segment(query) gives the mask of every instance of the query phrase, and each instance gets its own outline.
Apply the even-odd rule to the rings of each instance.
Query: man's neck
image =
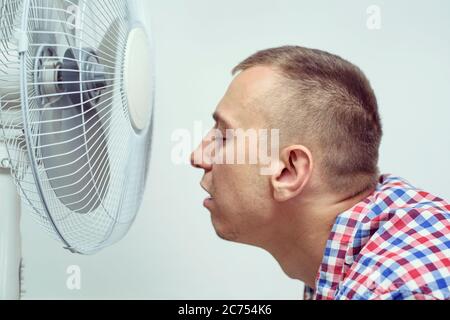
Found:
[[[265,249],[273,255],[287,275],[294,279],[298,279],[314,289],[317,275],[322,261],[325,248],[333,226],[338,215],[353,207],[373,193],[374,187],[355,196],[350,197],[345,197],[327,196],[296,204],[286,210],[290,214],[283,215],[289,220],[284,223],[285,229],[280,231],[273,237],[278,239]]]

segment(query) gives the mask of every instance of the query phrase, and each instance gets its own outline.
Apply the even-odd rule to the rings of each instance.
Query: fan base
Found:
[[[0,177],[0,190],[2,194],[2,209],[0,213],[0,300],[18,300],[20,297],[20,275],[21,253],[20,224],[20,200],[12,177],[5,161],[4,162],[6,152],[2,150],[6,147],[0,142]]]

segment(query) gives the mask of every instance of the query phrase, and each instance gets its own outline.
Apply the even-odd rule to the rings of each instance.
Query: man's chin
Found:
[[[218,237],[223,240],[233,242],[237,242],[237,233],[229,230],[226,228],[226,224],[223,220],[224,215],[219,212],[214,199],[210,198],[209,199],[205,199],[204,204],[205,208],[211,213],[211,220],[215,231]]]
[[[226,235],[220,232],[219,233],[216,229],[216,235],[221,239],[227,241],[231,241]]]
[[[237,237],[234,236],[236,235],[224,234],[226,233],[217,232],[217,230],[216,229],[216,233],[219,238],[225,241],[230,242],[236,243],[238,242]]]
[[[218,237],[223,240],[231,242],[239,242],[238,239],[237,233],[224,230],[223,226],[222,229],[214,220],[214,218],[212,218],[213,226]]]

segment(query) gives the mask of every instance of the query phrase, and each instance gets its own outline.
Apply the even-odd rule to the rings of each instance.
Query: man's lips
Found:
[[[209,208],[211,205],[214,199],[211,195],[205,199],[203,203],[204,207]],[[201,185],[202,189],[203,189],[209,194],[211,193],[207,190],[209,189],[202,184],[204,183],[201,183]]]
[[[209,194],[211,195],[211,193],[206,186],[202,183],[200,183],[200,185],[202,188],[204,190]],[[212,199],[212,196],[211,197]]]

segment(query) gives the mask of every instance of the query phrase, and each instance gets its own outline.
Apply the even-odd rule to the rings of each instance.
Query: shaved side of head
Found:
[[[271,69],[277,78],[271,90],[256,98],[254,103],[264,107],[264,113],[270,127],[280,129],[281,144],[285,146],[292,144],[302,144],[310,149],[319,168],[320,178],[327,188],[335,192],[351,195],[357,194],[375,186],[379,176],[378,161],[382,130],[376,97],[368,80],[360,69],[344,59],[323,51],[295,46],[287,46],[260,51],[249,57],[233,69],[234,74],[256,67],[266,67]]]

